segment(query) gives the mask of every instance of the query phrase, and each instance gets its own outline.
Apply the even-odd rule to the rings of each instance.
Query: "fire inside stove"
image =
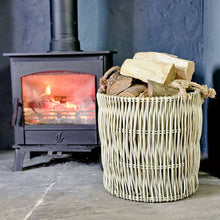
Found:
[[[71,72],[73,71],[47,71],[45,72],[40,72],[27,75],[22,77],[22,90],[23,108],[25,124],[90,124],[95,124],[95,76],[90,74]]]

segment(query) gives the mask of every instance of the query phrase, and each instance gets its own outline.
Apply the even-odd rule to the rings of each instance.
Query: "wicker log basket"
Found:
[[[105,189],[113,195],[121,198],[135,201],[150,202],[166,202],[179,200],[187,197],[196,191],[199,185],[198,178],[198,174],[200,162],[200,140],[202,128],[202,105],[203,101],[200,92],[195,91],[188,94],[187,100],[183,103],[181,95],[162,97],[143,98],[137,97],[122,97],[97,93],[97,97],[99,109],[98,115],[99,133],[101,142],[102,162],[104,171],[103,176],[103,182]]]

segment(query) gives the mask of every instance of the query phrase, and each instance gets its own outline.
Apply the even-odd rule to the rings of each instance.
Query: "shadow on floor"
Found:
[[[29,156],[30,160],[28,159],[25,160],[23,168],[23,171],[37,168],[42,167],[46,167],[60,163],[60,164],[65,163],[72,161],[74,161],[85,164],[89,164],[100,163],[100,167],[101,166],[100,157],[100,155],[98,151],[94,151],[96,152],[89,152],[91,153],[84,152],[86,153],[79,152],[71,154],[57,154],[49,155],[46,153],[40,152],[42,153],[34,153],[32,152]]]

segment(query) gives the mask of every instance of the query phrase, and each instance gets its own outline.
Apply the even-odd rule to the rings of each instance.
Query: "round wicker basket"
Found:
[[[188,93],[188,100],[183,104],[181,96],[163,97],[146,98],[110,96],[105,94],[97,93],[98,107],[99,105],[98,120],[99,132],[101,143],[102,164],[104,169],[103,176],[103,183],[106,190],[112,194],[118,197],[135,201],[152,202],[166,202],[179,200],[189,196],[197,190],[199,184],[198,179],[198,174],[200,162],[200,140],[202,128],[202,100],[199,92]]]

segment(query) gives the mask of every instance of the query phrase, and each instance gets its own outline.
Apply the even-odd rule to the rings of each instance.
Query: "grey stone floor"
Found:
[[[64,219],[83,220],[89,219],[93,220],[114,219],[123,219],[127,220],[132,219],[164,219],[169,220],[184,219],[220,219],[220,179],[213,177],[206,173],[199,173],[200,185],[198,191],[190,197],[180,201],[168,203],[146,203],[127,201],[110,195],[104,188],[102,182],[102,172],[98,162],[84,162],[69,160],[62,160],[57,163],[52,163],[47,166],[32,167],[31,169],[26,169],[22,172],[12,172],[11,169],[13,161],[13,151],[0,152],[0,220],[29,220]],[[46,156],[30,160],[27,156],[25,162],[25,166],[49,160]]]

